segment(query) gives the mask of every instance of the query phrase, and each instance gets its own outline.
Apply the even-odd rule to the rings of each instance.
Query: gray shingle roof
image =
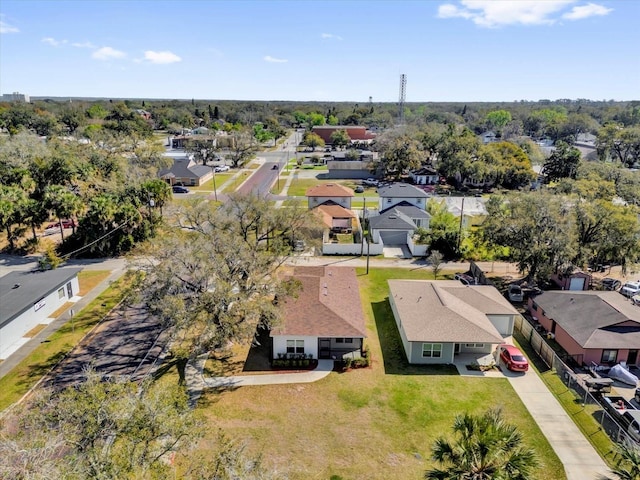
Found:
[[[159,172],[159,177],[167,176],[171,174],[175,177],[186,178],[201,178],[211,173],[211,167],[204,165],[196,164],[194,161],[187,158],[175,158],[172,167],[168,169],[164,169]]]
[[[576,341],[582,348],[609,349],[640,349],[640,308],[634,305],[628,300],[617,292],[609,291],[549,291],[535,297],[535,303],[544,310],[546,316],[552,319]]]
[[[390,185],[377,188],[377,190],[380,197],[387,198],[427,198],[429,195],[421,189],[409,184],[401,183],[394,183]]]
[[[0,326],[5,325],[26,310],[32,307],[38,301],[63,285],[78,274],[83,269],[78,267],[68,267],[45,271],[14,271],[0,278]]]
[[[427,212],[403,200],[402,202],[381,211],[380,214],[390,211],[394,210],[403,214],[410,218],[428,219],[432,216]]]
[[[388,280],[390,295],[393,299],[408,341],[425,342],[492,343],[503,342],[502,336],[490,321],[487,315],[515,315],[519,314],[500,294],[493,286],[466,286],[457,281]]]
[[[392,209],[390,209],[379,215],[370,217],[369,220],[370,229],[379,229],[414,230],[417,228],[411,219],[402,213]]]

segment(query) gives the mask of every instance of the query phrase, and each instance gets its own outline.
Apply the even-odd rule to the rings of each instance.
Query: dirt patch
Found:
[[[28,332],[24,335],[24,337],[29,338],[33,338],[47,326],[46,324],[38,324]]]

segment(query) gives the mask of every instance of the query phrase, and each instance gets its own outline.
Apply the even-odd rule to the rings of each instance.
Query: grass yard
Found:
[[[372,269],[367,276],[364,269],[358,269],[361,297],[367,323],[368,343],[374,362],[372,368],[332,374],[317,383],[251,387],[207,393],[202,398],[198,409],[209,421],[211,434],[200,447],[213,450],[217,427],[233,438],[246,442],[248,452],[261,455],[265,463],[291,479],[321,479],[338,478],[397,479],[420,478],[430,465],[430,449],[437,436],[449,433],[455,415],[466,411],[480,413],[490,407],[501,407],[506,420],[517,425],[529,445],[536,449],[542,463],[533,477],[537,480],[559,480],[565,478],[563,466],[506,379],[460,377],[452,366],[432,367],[410,366],[406,363],[400,340],[389,306],[386,280],[390,278],[432,278],[431,269],[418,268],[414,269]]]
[[[323,181],[315,179],[310,179],[306,178],[302,179],[298,178],[294,178],[291,183],[288,190],[288,196],[305,196],[308,189],[319,185],[325,183],[332,183],[329,181]]]
[[[80,271],[78,275],[79,289],[78,296],[84,296],[110,275],[110,271],[106,270],[85,270]]]
[[[73,319],[74,325],[68,322],[52,335],[9,373],[0,379],[0,412],[17,401],[35,385],[43,375],[47,374],[85,335],[93,327],[120,301],[130,281],[126,277],[112,285],[81,311],[76,313]]]
[[[213,192],[213,179],[211,179],[199,186],[188,186],[189,189],[196,192],[200,191]],[[235,172],[231,172],[227,173],[215,173],[216,183],[216,188],[219,189],[222,184],[232,176]]]

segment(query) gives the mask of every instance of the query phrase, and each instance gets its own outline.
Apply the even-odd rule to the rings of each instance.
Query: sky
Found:
[[[553,99],[640,100],[640,0],[467,0],[387,1],[383,0],[195,1],[1,0],[0,5],[0,93],[20,92],[33,96],[127,98],[329,101],[398,102],[401,73],[406,75],[406,102],[451,101],[503,101]]]

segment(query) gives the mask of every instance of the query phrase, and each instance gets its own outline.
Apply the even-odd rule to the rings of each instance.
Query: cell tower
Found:
[[[406,75],[401,73],[400,78],[399,96],[398,111],[398,124],[404,124],[404,107],[406,96]]]

